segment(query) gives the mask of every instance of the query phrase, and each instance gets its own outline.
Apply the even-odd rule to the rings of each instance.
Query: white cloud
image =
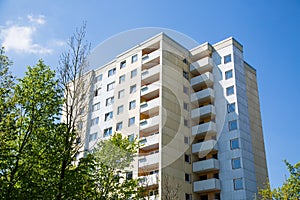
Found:
[[[34,16],[32,15],[28,15],[27,17],[30,22],[32,22],[42,25],[46,23],[45,16],[43,15]]]
[[[26,26],[12,25],[1,30],[0,35],[1,41],[2,39],[2,44],[6,49],[8,51],[12,50],[17,52],[18,53],[24,53],[43,54],[49,54],[53,52],[53,50],[34,43],[32,39],[33,35],[36,31],[36,27]]]

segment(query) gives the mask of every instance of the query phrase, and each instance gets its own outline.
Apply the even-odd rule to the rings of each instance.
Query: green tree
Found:
[[[271,189],[269,182],[267,182],[266,187],[265,189],[260,189],[259,191],[260,196],[261,194],[262,199],[267,200],[275,199],[278,200],[296,200],[300,199],[300,162],[296,163],[295,165],[291,165],[290,163],[285,160],[286,161],[284,161],[290,174],[290,177],[284,182],[282,186],[274,189]]]

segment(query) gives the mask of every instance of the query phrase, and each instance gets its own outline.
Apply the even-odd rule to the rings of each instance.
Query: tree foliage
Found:
[[[264,189],[260,189],[259,191],[260,196],[261,194],[262,199],[269,200],[275,199],[276,200],[296,200],[300,199],[300,162],[296,163],[295,165],[291,165],[290,163],[285,160],[286,161],[284,161],[290,174],[290,177],[284,182],[282,186],[274,189],[271,189],[269,182],[266,183],[266,188]]]

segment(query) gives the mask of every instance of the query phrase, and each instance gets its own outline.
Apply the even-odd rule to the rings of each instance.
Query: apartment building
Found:
[[[142,144],[137,159],[133,161],[133,167],[129,173],[129,177],[141,177],[141,184],[148,190],[148,199],[162,199],[166,197],[186,200],[207,199],[253,199],[258,187],[262,187],[267,177],[267,170],[256,76],[256,70],[245,62],[243,55],[243,46],[233,38],[229,38],[213,45],[205,43],[192,49],[187,49],[165,34],[161,33],[119,55],[115,59],[103,66],[93,66],[94,70],[87,72],[92,81],[88,102],[86,106],[88,113],[85,125],[85,150],[92,150],[98,141],[109,137],[113,132],[118,131],[127,136],[129,140],[137,136]]]

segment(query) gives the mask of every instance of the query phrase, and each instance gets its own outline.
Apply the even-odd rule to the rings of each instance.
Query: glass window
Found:
[[[108,137],[108,136],[112,135],[112,127],[109,128],[105,129],[104,130],[104,137]]]
[[[110,97],[106,99],[106,106],[112,105],[114,102],[114,97]]]
[[[137,53],[136,55],[133,55],[132,58],[131,62],[133,63],[137,61],[138,59]]]
[[[189,127],[189,120],[184,118],[184,126]]]
[[[188,136],[184,136],[184,142],[185,144],[189,144],[189,137]]]
[[[124,88],[122,91],[121,89],[118,93],[118,99],[123,98],[125,93],[125,92]]]
[[[116,74],[116,68],[112,68],[114,69],[110,69],[108,72],[108,77],[112,76],[112,75]]]
[[[135,123],[135,117],[131,117],[133,118],[129,118],[128,123],[128,127],[129,127]]]
[[[97,139],[97,134],[99,133],[96,132],[89,135],[89,142],[94,141]]]
[[[188,72],[183,70],[183,77],[188,80],[189,80],[189,76]]]
[[[96,103],[92,106],[92,112],[96,111],[100,109],[100,102]]]
[[[116,125],[116,131],[120,131],[122,128],[122,122],[118,122]]]
[[[185,86],[183,86],[183,92],[188,95],[189,95],[189,88]]]
[[[120,84],[124,82],[125,82],[125,75],[123,75],[119,77],[119,84]]]
[[[130,87],[130,94],[136,92],[136,84],[131,86]]]
[[[130,102],[129,105],[129,110],[131,110],[135,108],[136,106],[136,100],[134,100]]]
[[[104,119],[104,121],[107,121],[113,118],[113,111],[106,113]]]
[[[243,183],[242,178],[238,178],[240,179],[235,179],[233,180],[234,184],[234,189],[237,190],[243,189]]]
[[[187,173],[185,173],[185,181],[187,182],[191,182],[191,175]]]
[[[185,196],[185,200],[192,200],[192,194],[187,194],[186,192]]]
[[[133,176],[133,172],[131,171],[129,172],[127,172],[126,175],[126,180],[131,180]]]
[[[235,158],[233,159],[232,160],[232,169],[237,169],[241,168],[241,163],[240,158]]]
[[[112,82],[108,84],[107,87],[107,91],[109,91],[113,89],[114,89],[115,83],[116,82]]]
[[[94,93],[94,95],[95,97],[100,95],[101,93],[101,87],[99,88],[97,88]]]
[[[227,54],[229,55],[224,56],[224,64],[231,62],[231,54]]]
[[[137,76],[137,69],[135,69],[131,71],[131,78],[132,78],[136,76]]]
[[[226,90],[226,95],[229,96],[234,94],[234,86],[229,86],[231,87],[227,87]]]
[[[124,107],[125,106],[121,105],[119,107],[118,105],[117,112],[118,116],[119,114],[123,113]]]
[[[239,149],[239,139],[237,138],[233,139],[230,141],[231,148],[232,150],[235,149]]]
[[[99,117],[95,117],[97,118],[93,118],[91,121],[91,126],[93,126],[99,123]]]
[[[96,76],[94,80],[94,83],[100,82],[102,79],[102,74],[101,74],[97,76]]]
[[[233,73],[232,69],[225,72],[225,80],[229,79],[233,77]]]
[[[184,110],[189,111],[189,107],[188,103],[184,102],[183,105]]]
[[[230,131],[237,130],[237,120],[233,120],[228,122],[229,130]]]
[[[131,142],[135,141],[134,140],[134,134],[132,134],[128,136],[128,140]]]
[[[231,104],[227,104],[227,109],[228,113],[235,112],[235,103],[229,103]]]
[[[187,154],[185,154],[184,157],[185,162],[190,163],[191,161],[191,156]]]
[[[122,61],[120,64],[120,69],[124,68],[125,66],[126,68],[126,61]]]

